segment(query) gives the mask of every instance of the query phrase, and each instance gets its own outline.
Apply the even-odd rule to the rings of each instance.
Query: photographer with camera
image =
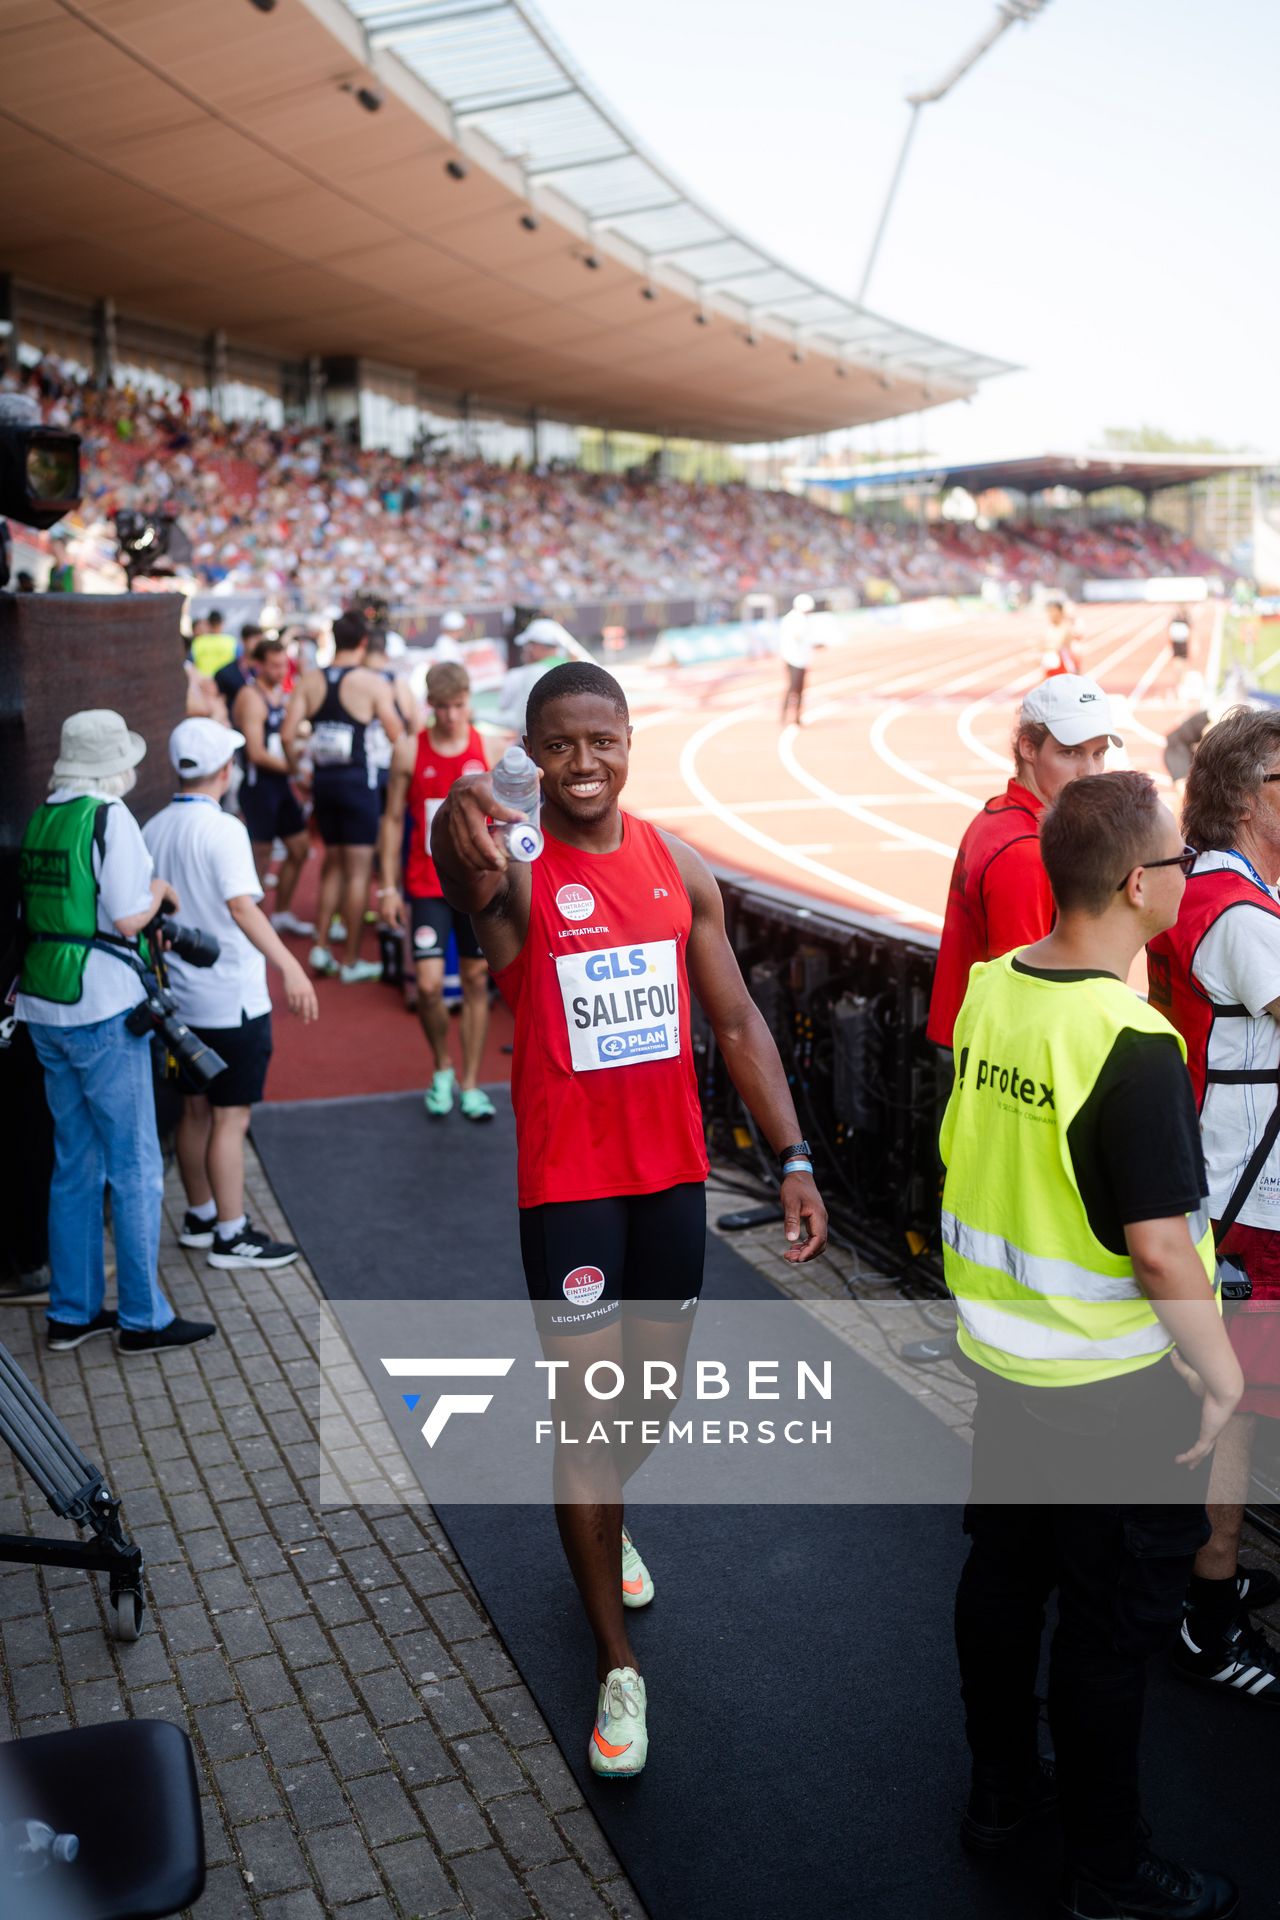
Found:
[[[133,1016],[148,995],[137,937],[161,910],[179,905],[174,888],[155,877],[152,859],[123,798],[133,787],[146,744],[113,710],[88,710],[65,720],[48,799],[34,814],[24,837],[20,866],[25,949],[16,1008],[41,1063],[55,1132],[55,1164],[49,1200],[50,1294],[47,1338],[52,1351],[66,1351],[117,1328],[120,1350],[134,1353],[190,1343],[213,1334],[213,1326],[177,1319],[157,1280],[163,1175],[156,1125],[149,1026],[139,1031]],[[104,1309],[104,1186],[111,1189],[119,1313]]]
[[[297,1258],[295,1245],[275,1242],[247,1221],[244,1202],[244,1146],[252,1105],[261,1099],[272,1049],[271,1008],[265,961],[280,969],[290,1009],[306,1022],[318,1017],[316,993],[304,969],[285,947],[258,904],[262,896],[247,827],[219,805],[230,783],[234,756],[245,736],[213,721],[199,718],[182,720],[170,738],[170,756],[181,790],[164,810],[147,823],[143,836],[154,859],[174,876],[193,922],[217,941],[218,957],[183,951],[183,943],[170,945],[168,969],[176,1006],[197,1040],[220,1055],[226,1067],[197,1091],[185,1090],[176,1150],[188,1205],[179,1242],[190,1249],[208,1249],[208,1265],[221,1268],[276,1268]]]

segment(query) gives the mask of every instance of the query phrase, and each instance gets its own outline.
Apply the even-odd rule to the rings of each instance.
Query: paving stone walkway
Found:
[[[141,1640],[126,1646],[108,1637],[103,1582],[76,1572],[0,1565],[0,1738],[34,1734],[126,1716],[170,1719],[192,1736],[200,1774],[209,1875],[197,1920],[407,1919],[466,1915],[485,1920],[643,1920],[643,1911],[428,1507],[320,1510],[312,1414],[319,1293],[305,1263],[271,1273],[216,1272],[175,1243],[182,1197],[170,1176],[161,1262],[163,1284],[179,1313],[216,1320],[224,1336],[183,1352],[121,1357],[107,1338],[57,1356],[42,1345],[44,1309],[5,1308],[0,1336],[124,1503],[126,1524],[146,1555],[150,1607]],[[0,1448],[0,1530],[59,1531],[42,1498]],[[251,1215],[279,1238],[288,1227],[254,1159],[248,1195]]]

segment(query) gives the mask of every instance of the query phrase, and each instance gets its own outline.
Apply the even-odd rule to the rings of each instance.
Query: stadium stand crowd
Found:
[[[289,612],[320,612],[372,590],[403,606],[546,604],[659,595],[709,597],[771,588],[852,589],[864,598],[978,591],[984,580],[1027,587],[1058,584],[1067,568],[1111,576],[1221,571],[1221,564],[1156,523],[1109,523],[1106,528],[932,524],[843,516],[789,493],[735,484],[711,485],[659,477],[644,467],[612,475],[561,467],[498,466],[467,458],[408,458],[354,446],[337,431],[223,422],[184,393],[168,398],[120,385],[96,388],[72,365],[48,357],[24,375],[48,422],[78,430],[84,444],[86,543],[110,560],[113,520],[119,509],[175,513],[192,546],[191,572],[207,587],[267,593]]]

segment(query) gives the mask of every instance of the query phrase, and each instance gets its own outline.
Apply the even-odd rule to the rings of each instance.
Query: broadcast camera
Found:
[[[126,1018],[126,1028],[135,1035],[159,1034],[172,1061],[201,1091],[225,1069],[226,1062],[187,1027],[177,1012],[177,1001],[169,986],[164,961],[166,950],[197,968],[213,967],[221,953],[220,943],[214,935],[165,919],[171,910],[166,902],[143,931],[151,957],[151,971],[144,976],[145,997]]]
[[[152,517],[136,509],[120,509],[115,516],[117,556],[131,587],[135,577],[173,572],[175,568],[189,564],[192,557],[190,542],[171,512],[161,512]]]
[[[44,426],[36,402],[27,395],[0,392],[0,589],[9,584],[9,539],[4,517],[44,531],[80,504],[80,436],[68,430]]]

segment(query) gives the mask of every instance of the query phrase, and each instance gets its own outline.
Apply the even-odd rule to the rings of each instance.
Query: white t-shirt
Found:
[[[1254,1017],[1216,1019],[1211,1030],[1207,1065],[1213,1070],[1270,1070],[1280,1066],[1280,1023],[1263,1009],[1280,996],[1280,920],[1265,912],[1238,906],[1222,914],[1201,941],[1192,966],[1193,977],[1216,1003],[1244,1005]],[[1201,1114],[1211,1216],[1220,1218],[1275,1105],[1280,1090],[1276,1086],[1208,1084]],[[1237,1216],[1240,1223],[1280,1232],[1280,1146],[1278,1142]],[[1227,870],[1250,877],[1241,861],[1224,852],[1202,853],[1196,872]]]
[[[94,847],[93,862],[98,884],[97,926],[100,932],[115,935],[115,923],[144,911],[150,906],[153,864],[137,822],[119,797],[105,801],[107,809],[102,856]],[[80,1001],[64,1006],[30,994],[18,994],[15,1009],[17,1019],[65,1028],[93,1024],[127,1011],[145,997],[141,981],[129,966],[106,953],[89,950],[83,975]],[[48,798],[56,805],[81,796],[58,788]]]
[[[516,666],[507,672],[501,686],[495,717],[500,726],[520,734],[524,732],[528,699],[534,685],[557,662],[553,657]]]
[[[211,969],[195,968],[171,952],[165,956],[171,984],[183,1019],[194,1028],[233,1028],[270,1010],[265,957],[249,941],[231,915],[226,902],[239,896],[262,897],[248,833],[242,821],[223,811],[210,796],[179,796],[145,825],[144,838],[159,871],[175,888],[181,901],[180,922],[214,935],[222,945],[219,959]]]
[[[814,643],[810,622],[812,616],[792,608],[780,621],[779,626],[781,659],[790,667],[807,668],[810,662]]]

